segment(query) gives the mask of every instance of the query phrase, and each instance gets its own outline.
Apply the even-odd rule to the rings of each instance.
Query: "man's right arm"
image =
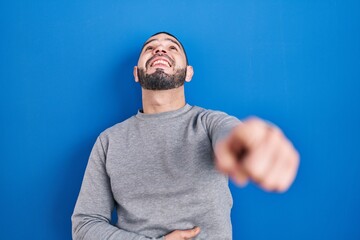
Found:
[[[99,136],[91,152],[90,156],[83,180],[81,188],[72,217],[72,235],[74,240],[80,239],[95,240],[103,239],[116,240],[135,240],[158,239],[156,238],[150,238],[131,232],[120,229],[110,223],[111,218],[111,214],[114,208],[114,200],[110,184],[110,180],[105,168],[106,154],[100,137]]]

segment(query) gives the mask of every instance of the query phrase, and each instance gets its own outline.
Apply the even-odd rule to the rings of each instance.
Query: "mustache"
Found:
[[[171,66],[174,66],[174,60],[173,60],[168,56],[165,54],[156,54],[150,58],[146,63],[146,67],[148,67],[150,63],[154,58],[159,57],[163,57],[165,58],[170,62]]]

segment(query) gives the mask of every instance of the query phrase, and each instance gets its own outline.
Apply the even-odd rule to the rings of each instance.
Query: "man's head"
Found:
[[[137,66],[134,67],[134,73],[135,81],[141,84],[142,88],[152,90],[165,90],[177,88],[183,85],[185,81],[189,82],[191,80],[193,73],[192,67],[188,65],[187,57],[184,49],[182,45],[175,36],[165,32],[160,32],[151,36],[143,45],[139,58]]]

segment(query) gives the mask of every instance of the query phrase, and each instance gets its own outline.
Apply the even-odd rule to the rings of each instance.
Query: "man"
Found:
[[[137,64],[134,68],[135,81],[141,83],[143,108],[134,116],[106,130],[99,135],[91,153],[79,195],[72,218],[74,239],[122,239],[131,240],[156,239],[175,240],[192,239],[223,240],[232,239],[232,229],[230,215],[232,199],[228,186],[228,175],[241,187],[251,180],[265,190],[282,192],[288,189],[295,177],[299,162],[298,153],[278,128],[259,119],[252,118],[241,123],[238,119],[222,112],[209,110],[187,104],[184,95],[184,81],[189,82],[193,75],[193,68],[189,66],[184,48],[177,38],[165,31],[153,35],[144,44]],[[115,226],[110,224],[111,214],[115,207],[117,211],[118,221]]]

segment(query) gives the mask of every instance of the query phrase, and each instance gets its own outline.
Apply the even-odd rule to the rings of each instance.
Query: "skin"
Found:
[[[281,130],[277,127],[268,123],[261,119],[255,117],[251,117],[235,127],[229,135],[215,146],[215,164],[218,170],[225,174],[230,176],[234,182],[240,186],[244,186],[250,181],[254,182],[261,188],[266,191],[273,192],[284,192],[289,189],[295,178],[299,164],[299,154],[293,145]],[[144,69],[146,73],[151,74],[158,68],[162,68],[167,74],[173,74],[177,69],[186,67],[187,71],[185,82],[190,82],[194,73],[193,68],[187,64],[185,54],[177,40],[166,34],[158,34],[148,39],[140,55],[137,66],[134,67],[134,77],[136,82],[139,82],[137,71],[138,67]],[[184,85],[178,88],[167,90],[152,90],[142,89],[142,97],[143,111],[147,114],[158,113],[176,110],[182,107],[186,104],[184,91]],[[193,229],[183,230],[176,230],[165,236],[165,240],[184,240],[191,239],[197,236],[201,231],[199,227],[194,227]],[[167,60],[171,66],[163,63],[152,65],[157,60]]]

